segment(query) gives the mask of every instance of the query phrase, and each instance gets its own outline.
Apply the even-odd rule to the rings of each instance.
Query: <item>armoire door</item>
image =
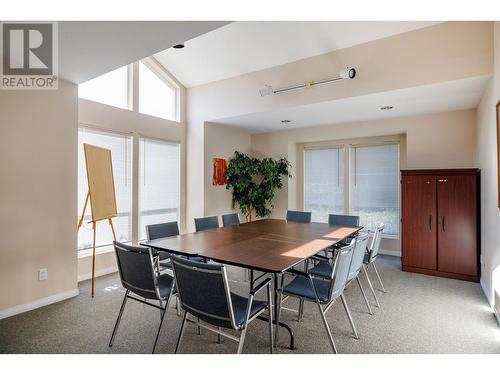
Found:
[[[469,275],[477,275],[477,177],[473,175],[448,175],[437,177],[438,227],[438,271]]]
[[[402,183],[402,260],[403,266],[414,267],[435,270],[437,265],[436,236],[436,177],[423,175],[410,175],[408,176],[403,176]]]

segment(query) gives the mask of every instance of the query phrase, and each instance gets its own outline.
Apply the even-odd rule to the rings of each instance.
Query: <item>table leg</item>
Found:
[[[277,304],[278,294],[278,275],[274,273],[274,318],[275,316],[273,323],[276,324],[277,310],[278,302]],[[286,324],[280,321],[279,326],[285,328],[288,332],[290,336],[290,343],[289,347],[290,351],[295,349],[294,334],[291,328]],[[269,321],[269,318],[264,316],[258,316],[257,319],[267,321]]]

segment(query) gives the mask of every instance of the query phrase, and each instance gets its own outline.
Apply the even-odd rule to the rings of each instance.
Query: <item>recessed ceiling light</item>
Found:
[[[281,120],[281,123],[286,124],[291,123],[291,120],[285,119],[286,120]]]
[[[183,43],[179,43],[181,44],[177,44],[172,47],[175,49],[183,49],[185,47]]]
[[[382,110],[390,110],[394,108],[393,106],[383,106],[379,108]]]

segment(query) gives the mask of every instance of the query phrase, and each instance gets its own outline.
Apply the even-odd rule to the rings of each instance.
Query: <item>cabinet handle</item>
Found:
[[[447,182],[447,179],[438,179],[439,184],[440,183],[444,183]]]
[[[443,216],[442,219],[442,230],[444,233],[445,229],[445,216]]]
[[[432,220],[431,222],[432,218],[432,215],[429,215],[429,230],[432,230],[432,224],[431,226]]]

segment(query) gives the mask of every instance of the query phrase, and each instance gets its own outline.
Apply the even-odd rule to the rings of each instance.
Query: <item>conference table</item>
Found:
[[[274,278],[274,308],[276,317],[278,279],[279,275],[299,264],[323,250],[358,232],[363,227],[353,226],[341,226],[324,223],[305,223],[274,219],[264,219],[247,223],[186,234],[144,242],[140,244],[160,251],[192,257],[200,257],[224,264],[231,265],[251,270],[272,274]],[[290,334],[290,348],[294,350],[294,341],[293,332],[289,326],[280,322],[280,327],[284,326]]]

